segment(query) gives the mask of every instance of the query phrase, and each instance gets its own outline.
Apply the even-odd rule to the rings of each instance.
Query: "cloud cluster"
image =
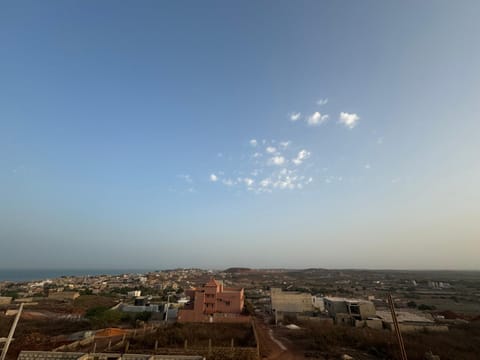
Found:
[[[359,120],[360,119],[358,115],[354,113],[341,112],[339,118],[339,122],[344,125],[348,128],[351,129],[354,127],[355,127]]]
[[[313,182],[313,177],[307,174],[308,170],[304,163],[311,158],[311,152],[305,149],[294,148],[291,141],[260,140],[253,139],[249,141],[249,149],[250,153],[245,163],[238,165],[243,170],[234,170],[229,176],[222,172],[211,173],[208,180],[213,183],[218,183],[224,186],[231,188],[245,189],[255,193],[268,193],[278,190],[287,190],[302,189],[309,184]]]
[[[301,165],[305,160],[309,158],[311,154],[309,151],[305,150],[301,150],[297,155],[292,161],[295,165]]]
[[[296,121],[300,120],[301,118],[301,113],[299,112],[293,112],[288,116],[290,116],[290,120],[295,122]]]
[[[317,111],[307,118],[307,121],[308,125],[313,126],[319,125],[327,121],[329,117],[329,115],[324,115]]]
[[[309,115],[303,116],[301,112],[292,112],[288,115],[291,122],[297,122],[303,119],[310,126],[318,126],[325,123],[329,120],[330,116],[329,114],[322,113],[318,111],[315,111]],[[343,125],[349,129],[353,129],[357,125],[360,118],[356,113],[350,113],[341,111],[338,118],[338,123]],[[316,101],[316,105],[323,106],[328,104],[328,98],[323,98]]]
[[[269,164],[272,165],[283,165],[285,162],[286,161],[284,157],[282,156],[274,156],[269,159]]]
[[[320,106],[326,105],[328,102],[328,98],[323,98],[318,100],[317,100],[316,104]]]
[[[301,189],[312,183],[315,179],[309,174],[314,170],[310,161],[312,154],[309,150],[292,145],[292,141],[283,141],[250,139],[248,143],[248,155],[242,154],[239,161],[230,172],[217,171],[210,174],[208,178],[211,183],[230,188],[245,189],[256,193],[271,192],[278,190],[287,190]],[[287,115],[291,122],[304,122],[309,126],[320,126],[330,121],[330,115],[323,110],[304,113],[295,110]],[[358,124],[360,117],[355,113],[341,111],[338,116],[338,123],[352,130]],[[342,182],[344,177],[332,176],[320,176],[317,171],[317,181],[321,183]],[[316,106],[326,106],[329,102],[328,98],[321,98],[316,101]],[[368,163],[363,166],[367,170],[372,167]]]

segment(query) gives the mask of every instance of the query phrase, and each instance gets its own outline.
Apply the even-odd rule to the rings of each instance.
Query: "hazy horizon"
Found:
[[[229,267],[282,268],[479,270],[480,236],[480,41],[479,3],[438,1],[364,2],[337,1],[197,2],[38,1],[26,0],[0,4],[0,267],[5,268],[157,268],[225,268]]]

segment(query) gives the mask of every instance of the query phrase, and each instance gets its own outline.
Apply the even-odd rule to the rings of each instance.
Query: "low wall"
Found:
[[[333,325],[334,322],[332,318],[328,317],[320,317],[308,316],[298,315],[297,318],[297,320],[302,321],[317,322],[315,323],[329,324]]]
[[[208,360],[229,360],[233,359],[240,360],[260,360],[256,348],[241,348],[233,347],[235,348],[225,347],[213,347],[209,349],[207,348],[158,348],[156,352],[149,351],[149,353],[161,354],[168,355],[198,355],[202,356]],[[136,353],[139,353],[138,350],[135,350]]]
[[[95,338],[94,339],[94,335],[85,339],[80,340],[64,345],[61,346],[52,350],[55,352],[60,351],[68,351],[77,349],[77,347],[81,346],[85,346],[93,343]]]
[[[411,323],[412,324],[404,323],[399,323],[399,327],[401,332],[416,332],[420,331],[431,332],[445,332],[449,330],[448,326],[446,325],[433,324]],[[388,323],[384,322],[384,324],[385,328],[390,329],[388,330],[394,331],[394,327],[393,323]]]
[[[181,323],[192,323],[196,322],[209,323],[249,323],[251,320],[250,316],[243,315],[239,314],[227,313],[216,313],[211,316],[202,314],[198,314],[191,310],[183,310],[183,309],[179,311],[178,322]]]
[[[366,327],[376,329],[383,329],[383,322],[380,320],[356,320],[355,323],[355,327]]]

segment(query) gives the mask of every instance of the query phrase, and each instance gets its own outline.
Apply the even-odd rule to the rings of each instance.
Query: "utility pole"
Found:
[[[170,298],[171,294],[168,294],[167,297],[167,305],[165,315],[165,323],[167,326],[168,322],[168,313],[170,302]]]
[[[10,330],[9,334],[2,351],[1,355],[0,360],[5,360],[5,359],[10,343],[12,340],[15,330],[23,310],[24,303],[21,303],[18,311],[15,318]]]
[[[395,330],[396,338],[397,336],[397,341],[399,345],[401,357],[402,360],[408,360],[405,348],[399,326],[395,311],[394,303],[391,294],[388,294],[388,302],[391,313],[392,318]]]

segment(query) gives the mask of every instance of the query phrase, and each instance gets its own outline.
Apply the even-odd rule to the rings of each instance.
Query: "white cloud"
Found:
[[[190,175],[188,174],[179,174],[181,175],[177,175],[177,177],[183,180],[188,183],[193,183],[193,181]]]
[[[351,129],[356,126],[356,125],[360,118],[356,113],[353,113],[341,112],[339,118],[339,122],[344,125],[350,129]]]
[[[364,168],[368,170],[369,169],[371,169],[371,165],[368,163],[364,165]]]
[[[249,185],[249,187],[253,185],[254,184],[254,180],[250,178],[247,178],[243,179],[243,180],[248,187]]]
[[[292,160],[295,165],[299,165],[303,163],[304,160],[308,159],[311,155],[312,154],[308,151],[304,149],[297,154],[296,158],[295,158]]]
[[[289,146],[291,142],[289,141],[282,141],[284,142],[280,142],[280,146],[284,149],[285,149]]]
[[[290,120],[295,122],[296,121],[300,120],[301,116],[301,113],[299,112],[296,113],[294,112],[290,114]]]
[[[327,104],[328,102],[328,98],[323,98],[318,100],[317,100],[316,104],[322,106]]]
[[[328,120],[329,116],[330,115],[323,115],[319,112],[315,112],[315,113],[308,117],[307,122],[309,125],[314,126],[319,125]]]
[[[285,162],[285,158],[282,156],[273,156],[269,161],[270,164],[277,165],[283,165]]]
[[[260,183],[261,186],[264,187],[268,187],[272,182],[270,178],[265,178],[267,179],[263,179]]]
[[[269,193],[285,190],[298,190],[306,188],[311,180],[308,180],[312,169],[307,166],[297,166],[304,163],[312,154],[306,149],[296,149],[292,146],[292,142],[288,140],[264,139],[251,139],[248,144],[253,146],[249,148],[248,153],[239,155],[239,162],[238,167],[227,173],[220,171],[216,171],[207,175],[210,182],[221,184],[226,187],[256,194]],[[226,159],[230,157],[224,155],[221,159]]]
[[[235,185],[235,182],[233,180],[229,179],[224,179],[223,181],[222,179],[222,183],[227,186],[231,186]]]

